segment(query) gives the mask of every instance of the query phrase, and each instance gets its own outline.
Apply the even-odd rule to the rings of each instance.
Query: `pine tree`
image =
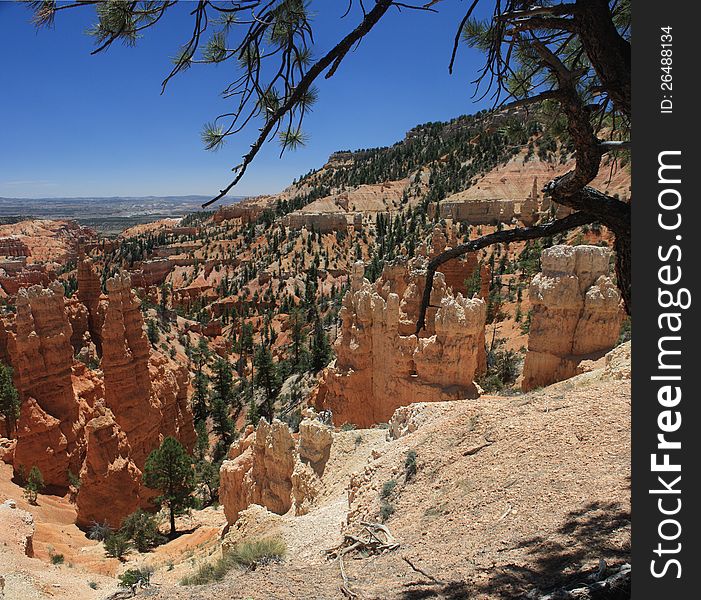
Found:
[[[208,401],[209,393],[209,384],[208,377],[200,370],[195,373],[193,381],[194,390],[191,402],[194,421],[196,425],[201,422],[205,422],[209,413]]]
[[[268,347],[264,346],[260,346],[256,352],[255,361],[256,372],[255,379],[256,385],[263,389],[264,401],[260,409],[260,415],[271,423],[274,415],[274,405],[280,390],[281,384],[277,366],[273,361],[272,353]]]
[[[329,363],[332,354],[330,344],[326,332],[317,314],[315,321],[314,328],[314,332],[312,340],[312,369],[317,372],[324,368]]]
[[[24,495],[30,504],[36,505],[37,499],[37,495],[42,492],[45,486],[42,474],[37,466],[33,466],[30,471],[26,481]]]
[[[19,396],[12,379],[12,369],[0,361],[0,414],[4,419],[7,436],[11,437],[16,427],[17,420],[20,413],[20,401]]]
[[[150,343],[154,346],[159,342],[160,336],[156,322],[152,319],[147,319],[147,337]]]
[[[302,359],[302,353],[304,346],[306,335],[304,330],[305,322],[301,310],[297,307],[295,307],[290,314],[291,338],[291,342],[293,357],[293,365],[298,368]]]
[[[228,449],[234,437],[235,425],[229,414],[229,407],[222,399],[217,397],[212,403],[212,411],[213,431],[220,439],[222,447]]]
[[[206,457],[210,447],[208,429],[205,421],[198,421],[195,426],[196,437],[195,456],[198,461],[204,460]]]
[[[150,488],[162,492],[152,501],[159,507],[165,506],[169,509],[170,525],[170,533],[173,537],[176,533],[175,522],[175,516],[177,512],[192,505],[192,493],[195,487],[195,475],[192,466],[192,461],[185,449],[175,438],[169,436],[164,439],[160,447],[151,452],[145,463],[143,476],[144,484]]]

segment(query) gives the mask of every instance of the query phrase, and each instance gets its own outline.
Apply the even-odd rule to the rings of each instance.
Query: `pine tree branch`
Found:
[[[528,227],[503,230],[486,235],[446,251],[429,260],[426,273],[426,281],[423,293],[416,330],[417,337],[426,326],[425,321],[427,308],[429,307],[433,281],[437,268],[444,263],[467,253],[476,251],[495,244],[529,240],[541,238],[573,229],[582,225],[593,223],[598,220],[596,216],[583,212],[576,212],[568,216],[545,224]]]

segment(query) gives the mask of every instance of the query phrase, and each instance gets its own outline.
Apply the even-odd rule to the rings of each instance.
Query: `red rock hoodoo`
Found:
[[[455,296],[449,293],[443,273],[436,273],[425,329],[418,338],[414,333],[425,279],[425,264],[421,257],[408,262],[402,261],[389,265],[374,285],[363,278],[363,263],[354,264],[350,289],[344,297],[341,310],[342,330],[335,344],[336,363],[325,371],[322,381],[312,400],[318,410],[330,410],[336,426],[348,422],[364,428],[387,421],[397,408],[414,402],[435,401],[476,397],[475,377],[484,367],[484,330],[487,304],[481,299],[466,299],[459,293]]]
[[[620,305],[620,293],[609,275],[610,251],[606,248],[585,245],[575,246],[558,245],[544,250],[541,257],[542,272],[535,276],[531,284],[529,294],[533,309],[523,375],[522,389],[526,391],[577,375],[580,361],[600,358],[614,346],[618,338],[623,314]]]
[[[75,349],[86,350],[85,342],[90,340],[87,306],[74,298],[66,301],[61,283],[55,282],[48,288],[36,286],[18,291],[16,318],[3,320],[0,330],[0,354],[12,367],[21,405],[14,448],[6,460],[11,461],[16,472],[38,466],[48,486],[67,489],[72,474],[80,477],[81,484],[77,497],[77,523],[86,526],[95,521],[118,527],[124,517],[140,506],[146,507],[154,492],[142,487],[141,470],[149,453],[168,435],[176,436],[186,447],[193,447],[195,435],[187,400],[189,380],[187,368],[159,352],[152,351],[144,332],[144,322],[139,301],[132,289],[128,275],[118,275],[106,282],[109,293],[106,311],[93,275],[89,262],[83,265],[83,281],[89,281],[82,295],[98,316],[104,312],[104,323],[98,337],[103,343],[102,370],[92,369],[74,357]]]

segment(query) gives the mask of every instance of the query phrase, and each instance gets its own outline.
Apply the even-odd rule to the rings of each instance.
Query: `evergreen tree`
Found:
[[[12,369],[0,361],[0,416],[2,416],[5,422],[6,433],[8,437],[12,436],[16,428],[16,424],[20,413],[20,401],[19,396],[12,379]]]
[[[216,359],[213,367],[214,371],[214,397],[221,399],[226,405],[233,406],[235,403],[235,395],[233,391],[233,376],[231,366],[229,362],[224,358],[220,357]]]
[[[160,507],[166,506],[169,510],[170,528],[171,537],[176,533],[175,522],[176,513],[192,505],[192,495],[195,485],[195,478],[191,459],[182,445],[174,438],[169,436],[164,439],[160,447],[151,452],[145,463],[143,478],[145,486],[161,492],[154,500],[155,504]]]
[[[209,393],[209,384],[208,377],[200,370],[195,373],[193,381],[194,390],[191,402],[194,421],[197,424],[205,421],[209,413],[208,401]]]
[[[305,324],[304,317],[301,310],[297,307],[294,307],[290,315],[290,329],[292,357],[294,368],[299,367],[302,361],[302,354],[304,347],[306,336],[304,329]]]
[[[274,414],[274,405],[280,390],[281,384],[277,366],[273,361],[272,353],[268,347],[264,346],[260,346],[257,351],[255,357],[255,365],[256,369],[255,380],[257,386],[263,389],[264,400],[259,411],[261,416],[272,422]]]
[[[213,431],[220,439],[221,449],[227,450],[234,438],[235,424],[230,415],[229,410],[229,406],[220,398],[215,398],[212,404],[212,411]]]
[[[209,440],[209,435],[207,429],[206,421],[198,421],[195,426],[196,437],[195,456],[198,461],[204,460],[206,457],[210,447]]]
[[[37,466],[33,466],[30,471],[26,481],[24,495],[30,504],[36,505],[37,499],[37,495],[42,492],[45,486],[42,474]]]
[[[219,475],[220,461],[213,463],[206,460],[201,460],[195,464],[196,481],[199,488],[203,505],[210,505],[218,501],[219,485]]]
[[[150,343],[154,346],[159,342],[160,336],[156,322],[152,319],[147,319],[147,337]]]
[[[159,533],[158,524],[155,517],[139,508],[138,510],[126,517],[122,522],[120,530],[118,535],[122,535],[124,538],[132,541],[135,548],[140,552],[145,552],[158,545],[164,541],[164,537]]]
[[[326,331],[324,329],[321,321],[317,316],[314,325],[314,332],[312,340],[312,359],[312,369],[317,372],[324,368],[330,362],[332,354],[331,348]]]

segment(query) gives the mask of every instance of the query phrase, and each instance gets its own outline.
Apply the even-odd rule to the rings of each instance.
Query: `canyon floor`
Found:
[[[383,484],[393,479],[397,485],[386,500],[395,508],[385,524],[399,543],[399,549],[379,555],[347,554],[344,561],[349,590],[359,598],[396,599],[442,598],[515,599],[537,590],[545,592],[585,581],[605,560],[608,570],[630,559],[630,344],[616,348],[593,370],[563,382],[525,394],[510,396],[483,396],[475,400],[418,404],[403,410],[407,433],[393,440],[385,428],[337,432],[322,480],[324,490],[306,516],[276,515],[255,505],[244,512],[227,536],[228,543],[274,535],[284,538],[288,549],[283,561],[258,566],[255,570],[232,570],[221,582],[199,586],[179,586],[178,581],[201,564],[219,557],[226,520],[222,510],[209,508],[180,519],[178,527],[187,533],[147,554],[130,554],[127,563],[105,558],[102,544],[90,541],[73,523],[75,510],[67,498],[40,495],[39,506],[29,506],[10,479],[11,469],[5,465],[0,472],[0,502],[10,497],[35,517],[34,558],[20,557],[14,548],[0,547],[0,562],[5,580],[5,598],[106,598],[117,589],[114,576],[127,568],[149,564],[154,570],[151,587],[138,591],[138,597],[163,599],[327,599],[342,598],[339,561],[327,558],[326,551],[342,542],[344,533],[362,533],[362,522],[378,522]],[[407,482],[404,477],[405,456],[410,449],[416,451],[417,474]],[[63,565],[51,565],[50,554],[64,554]]]

